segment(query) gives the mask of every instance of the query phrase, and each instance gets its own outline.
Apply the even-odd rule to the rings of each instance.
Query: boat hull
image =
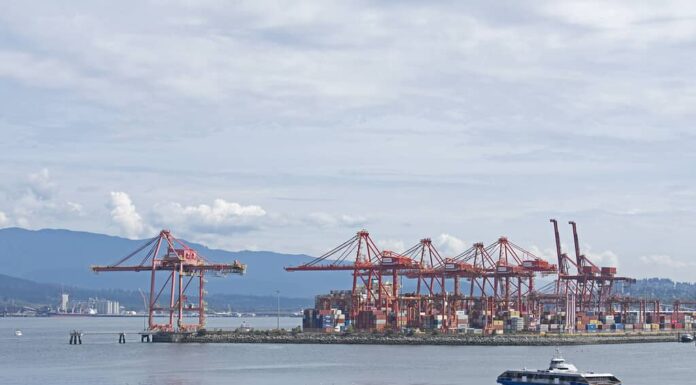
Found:
[[[498,384],[505,385],[551,385],[556,384],[553,382],[532,382],[528,381],[526,382],[511,380],[513,381],[504,380],[500,380],[502,381],[498,381]],[[587,385],[587,383],[573,382],[563,382],[559,384],[562,385]]]

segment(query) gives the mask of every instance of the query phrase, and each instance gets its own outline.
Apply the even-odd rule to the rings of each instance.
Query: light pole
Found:
[[[280,325],[279,327],[280,321],[279,323],[280,307],[279,294],[279,290],[276,290],[277,300],[277,330],[280,330]]]

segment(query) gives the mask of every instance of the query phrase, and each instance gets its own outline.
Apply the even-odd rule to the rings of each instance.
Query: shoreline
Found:
[[[679,342],[680,333],[621,334],[593,335],[582,334],[568,335],[552,335],[524,334],[485,336],[463,335],[396,335],[360,333],[344,334],[298,333],[294,334],[262,333],[247,333],[211,331],[204,333],[156,333],[152,335],[153,342],[162,343],[261,343],[284,344],[337,344],[360,345],[416,345],[483,346],[555,346],[646,343]]]

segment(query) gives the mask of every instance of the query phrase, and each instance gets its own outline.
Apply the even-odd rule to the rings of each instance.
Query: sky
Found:
[[[365,228],[381,248],[401,251],[429,236],[445,256],[455,255],[477,242],[491,243],[503,235],[541,257],[555,259],[550,217],[559,219],[564,251],[573,251],[569,220],[577,221],[582,251],[601,265],[618,265],[620,275],[696,281],[694,247],[696,203],[696,7],[690,1],[570,1],[374,2],[154,1],[2,2],[0,14],[0,227],[63,228],[145,239],[165,227],[182,238],[229,250],[263,250],[320,255]]]

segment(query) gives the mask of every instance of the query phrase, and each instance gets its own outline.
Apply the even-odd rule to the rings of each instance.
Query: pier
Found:
[[[118,344],[126,344],[126,335],[140,335],[140,342],[155,342],[153,336],[159,332],[146,331],[128,332],[124,331],[108,332],[85,332],[77,330],[72,330],[69,334],[69,345],[81,345],[84,336],[91,335],[112,335],[117,336],[118,340]]]
[[[619,344],[650,343],[679,342],[680,333],[618,334],[557,334],[551,335],[529,334],[518,334],[483,336],[479,335],[442,335],[428,334],[414,335],[400,334],[356,333],[348,334],[260,332],[245,333],[225,331],[209,331],[205,333],[157,333],[153,335],[153,342],[168,343],[263,343],[286,344],[351,344],[374,345],[441,345],[464,346],[557,346],[580,345]]]

